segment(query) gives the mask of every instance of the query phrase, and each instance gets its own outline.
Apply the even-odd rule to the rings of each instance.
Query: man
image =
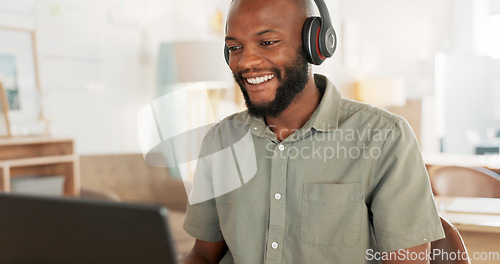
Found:
[[[307,0],[234,0],[231,5],[227,22],[226,43],[229,50],[229,65],[244,95],[248,111],[233,115],[215,126],[205,137],[202,151],[229,135],[241,133],[245,129],[250,131],[255,151],[257,171],[254,177],[242,186],[212,199],[189,205],[184,229],[197,239],[192,251],[183,259],[183,263],[298,263],[402,263],[428,263],[425,254],[430,242],[444,237],[419,149],[411,129],[404,119],[377,108],[341,98],[339,93],[325,77],[312,74],[302,47],[302,28],[311,8]],[[238,122],[245,125],[224,125],[229,122]],[[226,166],[223,164],[209,164],[209,166]],[[215,177],[230,177],[225,175],[211,175]]]

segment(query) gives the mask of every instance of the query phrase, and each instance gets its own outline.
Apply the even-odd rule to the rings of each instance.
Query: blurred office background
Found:
[[[166,92],[178,82],[191,81],[216,81],[224,84],[217,88],[227,90],[220,105],[222,116],[242,108],[235,86],[230,86],[231,74],[224,64],[222,51],[225,19],[230,0],[146,0],[0,0],[0,27],[32,30],[36,35],[36,52],[40,84],[40,105],[51,135],[58,137],[70,137],[75,139],[77,153],[85,155],[100,154],[141,153],[136,119],[140,109]],[[339,38],[338,49],[333,57],[314,70],[328,76],[346,97],[365,100],[405,116],[411,123],[424,151],[466,154],[498,152],[500,132],[500,0],[377,0],[326,0]],[[380,87],[381,82],[386,89],[374,96],[370,96],[360,88]],[[196,66],[180,66],[178,61],[190,61]],[[15,133],[24,134],[40,132],[20,129]],[[211,70],[210,74],[203,74],[197,79],[202,69]],[[200,45],[208,48],[203,52],[195,52]],[[213,75],[216,80],[207,80]]]

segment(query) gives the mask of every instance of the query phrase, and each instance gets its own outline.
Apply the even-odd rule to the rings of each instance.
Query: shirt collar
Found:
[[[332,131],[338,128],[340,110],[342,102],[342,98],[340,93],[330,81],[324,75],[315,74],[314,76],[316,85],[319,89],[324,90],[323,96],[315,114],[311,118],[313,121],[312,126],[315,130],[323,132],[327,132]]]

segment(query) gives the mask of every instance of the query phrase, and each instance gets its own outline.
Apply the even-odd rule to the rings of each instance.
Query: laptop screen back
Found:
[[[5,194],[0,193],[0,264],[9,263],[120,263],[176,263],[176,257],[166,218],[167,210],[159,206],[85,200],[70,198],[62,198]]]

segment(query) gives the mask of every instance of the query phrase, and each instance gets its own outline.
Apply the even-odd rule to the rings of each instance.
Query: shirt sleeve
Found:
[[[374,183],[370,208],[373,215],[373,228],[379,251],[388,252],[408,248],[443,238],[444,234],[436,208],[428,177],[418,144],[411,128],[406,120],[402,119],[396,122],[381,148],[381,155],[373,172]]]
[[[184,230],[190,235],[200,240],[213,242],[224,240],[221,229],[220,228],[214,193],[214,187],[212,183],[212,177],[211,162],[205,158],[214,152],[214,148],[221,146],[216,143],[216,126],[213,126],[208,132],[204,138],[201,146],[192,184],[188,196],[188,202],[186,212],[186,217],[183,226]]]
[[[220,241],[224,240],[220,227],[216,208],[215,203],[215,199],[210,199],[210,200],[199,203],[192,205],[188,204],[187,208],[186,217],[183,227],[186,232],[190,235],[200,240],[213,242]]]

